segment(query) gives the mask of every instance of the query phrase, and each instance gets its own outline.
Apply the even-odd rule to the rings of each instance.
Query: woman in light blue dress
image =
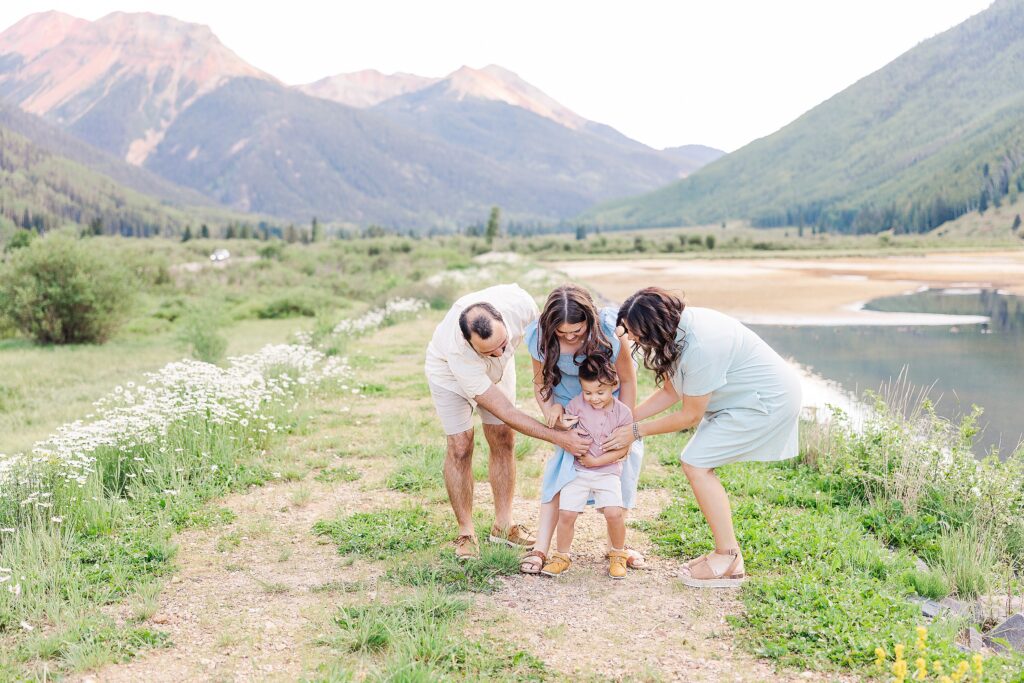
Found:
[[[714,469],[726,464],[743,461],[778,461],[798,455],[798,421],[801,404],[801,383],[796,371],[758,336],[735,319],[710,309],[691,307],[664,290],[652,287],[636,292],[623,303],[616,320],[623,333],[643,353],[644,367],[654,371],[660,388],[634,410],[635,424],[615,431],[602,446],[611,450],[644,436],[671,433],[696,427],[694,434],[679,458],[715,540],[715,551],[683,564],[683,583],[696,587],[726,587],[738,585],[745,577],[742,555],[734,532],[728,497]],[[641,422],[681,402],[681,409],[653,421]]]
[[[559,421],[568,402],[582,392],[579,377],[579,365],[586,356],[602,354],[613,360],[620,380],[620,388],[616,393],[619,400],[632,409],[635,405],[637,392],[635,366],[628,350],[614,334],[617,310],[611,307],[597,310],[589,293],[580,286],[566,285],[551,292],[537,321],[527,326],[524,336],[533,361],[535,396],[548,425],[554,427]],[[533,551],[523,558],[520,568],[525,573],[535,574],[540,572],[550,546],[558,514],[558,492],[577,475],[573,457],[559,448],[546,464],[542,484],[542,501],[536,540]],[[625,457],[621,479],[624,507],[628,510],[635,505],[637,483],[643,459],[643,444],[639,442],[623,445],[621,449]],[[643,568],[645,558],[636,550],[628,549],[629,555],[627,562],[633,568]]]

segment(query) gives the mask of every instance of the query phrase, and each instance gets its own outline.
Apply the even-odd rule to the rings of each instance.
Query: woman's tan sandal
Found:
[[[541,574],[553,577],[558,577],[567,573],[571,566],[571,561],[568,554],[555,551],[552,554],[550,560],[547,561],[541,571]]]
[[[631,548],[627,548],[626,551],[628,555],[627,560],[627,564],[630,569],[647,569],[647,563],[643,554],[636,550]]]
[[[520,563],[520,572],[524,574],[536,575],[541,573],[543,566],[547,563],[548,559],[544,552],[537,550],[532,550],[523,557]]]
[[[719,554],[732,556],[732,560],[724,572],[719,573],[714,570],[709,561],[710,554],[701,557],[684,564],[679,577],[685,585],[697,588],[724,588],[741,586],[745,579],[745,572],[737,570],[742,559],[738,549],[730,549],[723,551],[715,551]]]

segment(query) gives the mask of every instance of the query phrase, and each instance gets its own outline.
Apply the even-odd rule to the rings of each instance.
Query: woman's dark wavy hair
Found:
[[[540,395],[545,402],[550,399],[556,386],[561,382],[562,374],[558,366],[561,345],[554,331],[563,324],[587,323],[587,336],[573,358],[574,363],[578,366],[589,356],[603,355],[611,360],[613,346],[604,334],[599,323],[597,310],[590,293],[578,285],[568,284],[557,288],[550,293],[538,321],[539,342],[538,347],[541,356]]]
[[[670,377],[681,352],[675,341],[677,329],[685,304],[682,299],[659,287],[647,287],[636,292],[624,301],[619,310],[617,318],[617,327],[624,325],[635,338],[634,353],[639,349],[642,353],[644,367],[655,372],[657,385],[662,386],[665,380]]]

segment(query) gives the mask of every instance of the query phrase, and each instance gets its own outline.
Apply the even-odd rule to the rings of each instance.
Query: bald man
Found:
[[[488,538],[492,542],[526,549],[533,545],[534,539],[522,525],[513,523],[511,516],[516,474],[514,456],[514,430],[564,448],[568,452],[581,455],[587,452],[590,442],[573,431],[551,429],[515,407],[516,385],[514,353],[524,337],[525,326],[538,317],[539,311],[533,298],[515,283],[495,286],[460,297],[436,329],[427,348],[425,370],[433,401],[447,438],[447,450],[444,469],[446,487],[459,529],[455,545],[455,556],[462,561],[480,557],[472,516],[473,488],[472,460],[474,444],[473,412],[478,408],[489,449],[489,480],[494,499],[495,521]]]

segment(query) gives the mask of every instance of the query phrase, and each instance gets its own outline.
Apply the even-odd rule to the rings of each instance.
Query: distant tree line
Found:
[[[852,234],[874,233],[892,229],[896,234],[924,233],[973,211],[984,213],[991,208],[1001,206],[1005,200],[1013,204],[1024,190],[1024,154],[1007,152],[994,170],[987,161],[980,166],[973,191],[958,191],[943,189],[932,193],[927,197],[899,204],[895,201],[880,205],[866,204],[855,207],[845,207],[829,201],[818,201],[794,205],[778,210],[770,210],[752,218],[751,224],[758,227],[808,226],[815,232],[825,231]]]

